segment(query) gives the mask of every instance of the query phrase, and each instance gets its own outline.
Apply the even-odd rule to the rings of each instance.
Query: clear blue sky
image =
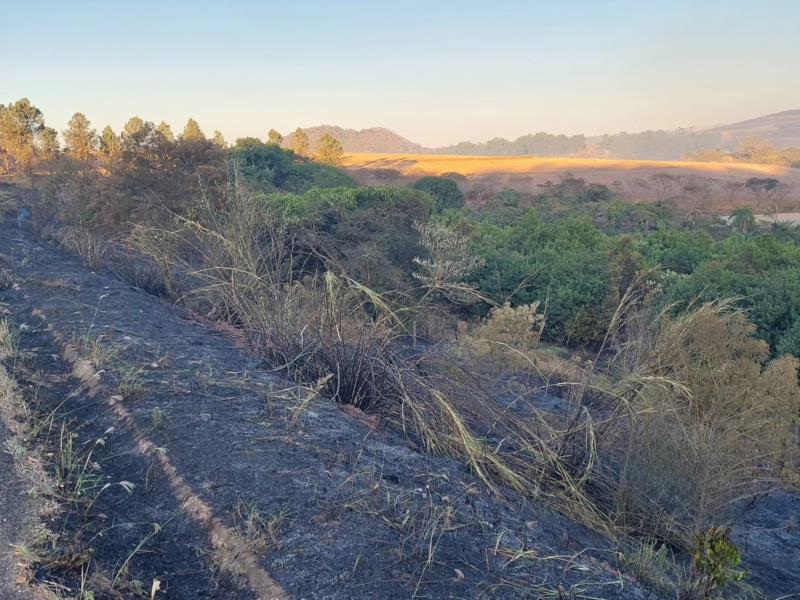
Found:
[[[171,123],[176,131],[192,115],[207,133],[220,128],[228,139],[246,135],[264,136],[270,126],[282,131],[323,123],[352,127],[387,126],[420,143],[433,145],[498,136],[512,137],[537,131],[589,134],[722,123],[800,106],[800,0],[771,0],[509,1],[505,0],[233,1],[89,2],[78,0],[45,2],[0,0],[0,103],[26,96],[43,109],[49,123],[61,131],[72,112],[83,111],[98,129],[109,123],[117,130],[130,115]]]

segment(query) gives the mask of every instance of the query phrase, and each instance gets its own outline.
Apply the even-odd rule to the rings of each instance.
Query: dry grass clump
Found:
[[[472,336],[478,340],[482,340],[499,345],[509,346],[514,349],[523,352],[533,350],[539,343],[545,322],[544,314],[539,313],[539,302],[513,307],[507,302],[502,306],[492,308],[486,321],[472,332]],[[490,349],[490,353],[494,350]]]
[[[68,251],[77,254],[82,260],[86,266],[94,269],[98,268],[104,263],[104,259],[112,244],[111,240],[101,235],[96,234],[87,228],[83,227],[69,227],[59,231],[58,235],[59,241],[61,246]]]
[[[639,314],[638,331],[621,346],[617,359],[628,370],[616,390],[616,397],[625,402],[625,413],[603,428],[600,443],[614,474],[614,510],[618,521],[626,527],[655,532],[690,546],[697,534],[730,518],[727,511],[735,504],[787,483],[798,460],[798,418],[800,414],[800,389],[798,385],[798,360],[787,356],[770,361],[767,344],[753,337],[756,328],[727,302],[705,304],[675,318],[664,312],[655,320]]]

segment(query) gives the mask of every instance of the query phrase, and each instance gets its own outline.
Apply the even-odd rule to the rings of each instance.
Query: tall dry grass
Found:
[[[396,299],[384,297],[355,281],[319,252],[309,256],[303,233],[293,229],[288,220],[242,186],[234,186],[224,209],[201,200],[190,217],[177,217],[171,228],[136,227],[130,242],[168,272],[174,289],[187,289],[181,300],[211,317],[223,319],[247,333],[252,344],[279,369],[300,382],[309,383],[334,400],[381,414],[431,452],[461,457],[491,489],[506,486],[534,497],[547,497],[564,512],[580,513],[583,521],[607,532],[608,522],[583,491],[582,482],[588,477],[587,463],[575,468],[568,459],[572,453],[565,440],[575,433],[560,430],[542,418],[527,423],[507,411],[465,368],[437,346],[411,351],[402,341],[410,309]],[[591,422],[580,420],[581,435],[591,440]]]
[[[689,545],[699,532],[734,518],[733,508],[742,502],[791,482],[797,473],[800,390],[798,386],[798,361],[790,356],[771,360],[766,343],[754,337],[755,328],[729,300],[698,305],[688,312],[673,317],[669,306],[655,315],[644,310],[630,316],[616,350],[617,383],[611,395],[626,407],[601,428],[600,451],[607,459],[606,475],[613,489],[611,503],[615,520],[627,528],[655,532],[667,539]]]

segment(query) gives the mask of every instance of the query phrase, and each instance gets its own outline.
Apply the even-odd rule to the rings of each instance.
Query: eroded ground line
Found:
[[[173,494],[185,514],[194,522],[207,531],[212,546],[218,555],[214,559],[225,568],[234,570],[245,577],[250,588],[262,600],[287,600],[288,596],[281,586],[259,565],[255,556],[245,544],[241,543],[235,533],[215,516],[213,508],[192,490],[163,451],[154,444],[136,423],[132,415],[120,401],[122,397],[110,393],[100,381],[99,375],[92,364],[81,356],[77,348],[70,342],[65,340],[50,324],[44,312],[36,307],[31,314],[43,322],[51,336],[63,349],[63,356],[70,366],[75,377],[85,384],[89,398],[100,397],[111,410],[119,423],[130,431],[141,454],[155,458],[168,481]]]

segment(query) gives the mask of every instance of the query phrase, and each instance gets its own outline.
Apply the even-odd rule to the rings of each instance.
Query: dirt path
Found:
[[[519,496],[491,497],[458,461],[417,453],[404,438],[319,400],[298,412],[300,390],[270,372],[253,356],[237,347],[225,334],[108,274],[92,272],[74,258],[26,236],[11,225],[0,225],[0,265],[11,282],[0,293],[19,338],[13,373],[37,413],[35,442],[46,447],[53,460],[50,470],[62,482],[59,514],[47,523],[59,552],[40,555],[34,566],[36,579],[75,594],[82,584],[95,591],[95,598],[148,598],[156,585],[155,598],[303,598],[516,597],[563,591],[576,597],[643,598],[650,596],[613,567],[614,544]],[[2,504],[2,516],[15,518],[17,507]]]

